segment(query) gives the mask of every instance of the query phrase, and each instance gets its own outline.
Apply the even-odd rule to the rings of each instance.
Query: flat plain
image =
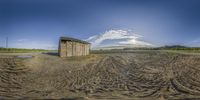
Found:
[[[56,55],[48,53],[44,54],[40,53],[12,54],[0,54],[0,99],[57,99],[80,100],[115,100],[113,99],[122,100],[191,100],[200,100],[200,55],[196,54],[186,54],[173,52],[159,51],[146,51],[125,52],[115,53],[108,53],[90,54],[89,56],[81,57],[61,58]],[[32,55],[32,58],[18,58],[17,55]]]

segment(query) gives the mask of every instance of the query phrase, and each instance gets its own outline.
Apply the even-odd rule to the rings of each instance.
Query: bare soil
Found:
[[[57,99],[80,100],[92,100],[96,99],[101,100],[115,99],[120,100],[189,100],[200,100],[200,55],[195,55],[154,51],[149,52],[118,53],[98,54],[93,54],[83,57],[61,58],[55,55],[45,54],[28,54],[34,57],[30,59],[23,59],[17,58],[13,55],[0,55],[0,99]]]

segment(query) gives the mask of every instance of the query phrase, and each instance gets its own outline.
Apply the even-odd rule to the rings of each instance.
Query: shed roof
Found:
[[[60,37],[61,42],[62,40],[69,41],[79,42],[85,44],[89,44],[91,43],[81,40],[70,37]]]

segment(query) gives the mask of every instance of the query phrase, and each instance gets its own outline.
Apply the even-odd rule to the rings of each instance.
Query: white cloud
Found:
[[[200,38],[193,40],[183,44],[183,45],[191,47],[200,47]]]
[[[146,42],[141,40],[141,39],[143,36],[136,34],[133,32],[129,30],[130,31],[124,30],[108,30],[110,31],[106,31],[105,33],[99,35],[95,35],[88,38],[86,41],[88,41],[92,43],[92,48],[102,47],[106,45],[104,44],[103,46],[102,42],[104,42],[106,40],[113,40],[115,41],[116,39],[117,43],[116,45],[116,43],[109,46],[119,46],[134,47],[145,47],[154,46],[151,44]]]

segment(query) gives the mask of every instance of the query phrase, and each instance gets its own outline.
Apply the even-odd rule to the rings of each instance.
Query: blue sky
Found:
[[[198,0],[0,0],[0,47],[5,47],[5,38],[9,37],[9,47],[28,48],[34,48],[53,49],[57,48],[59,36],[68,36],[80,39],[86,40],[92,43],[93,47],[114,46],[141,46],[158,46],[179,44],[189,46],[196,46],[200,47],[200,1]],[[112,38],[114,34],[115,38]]]

